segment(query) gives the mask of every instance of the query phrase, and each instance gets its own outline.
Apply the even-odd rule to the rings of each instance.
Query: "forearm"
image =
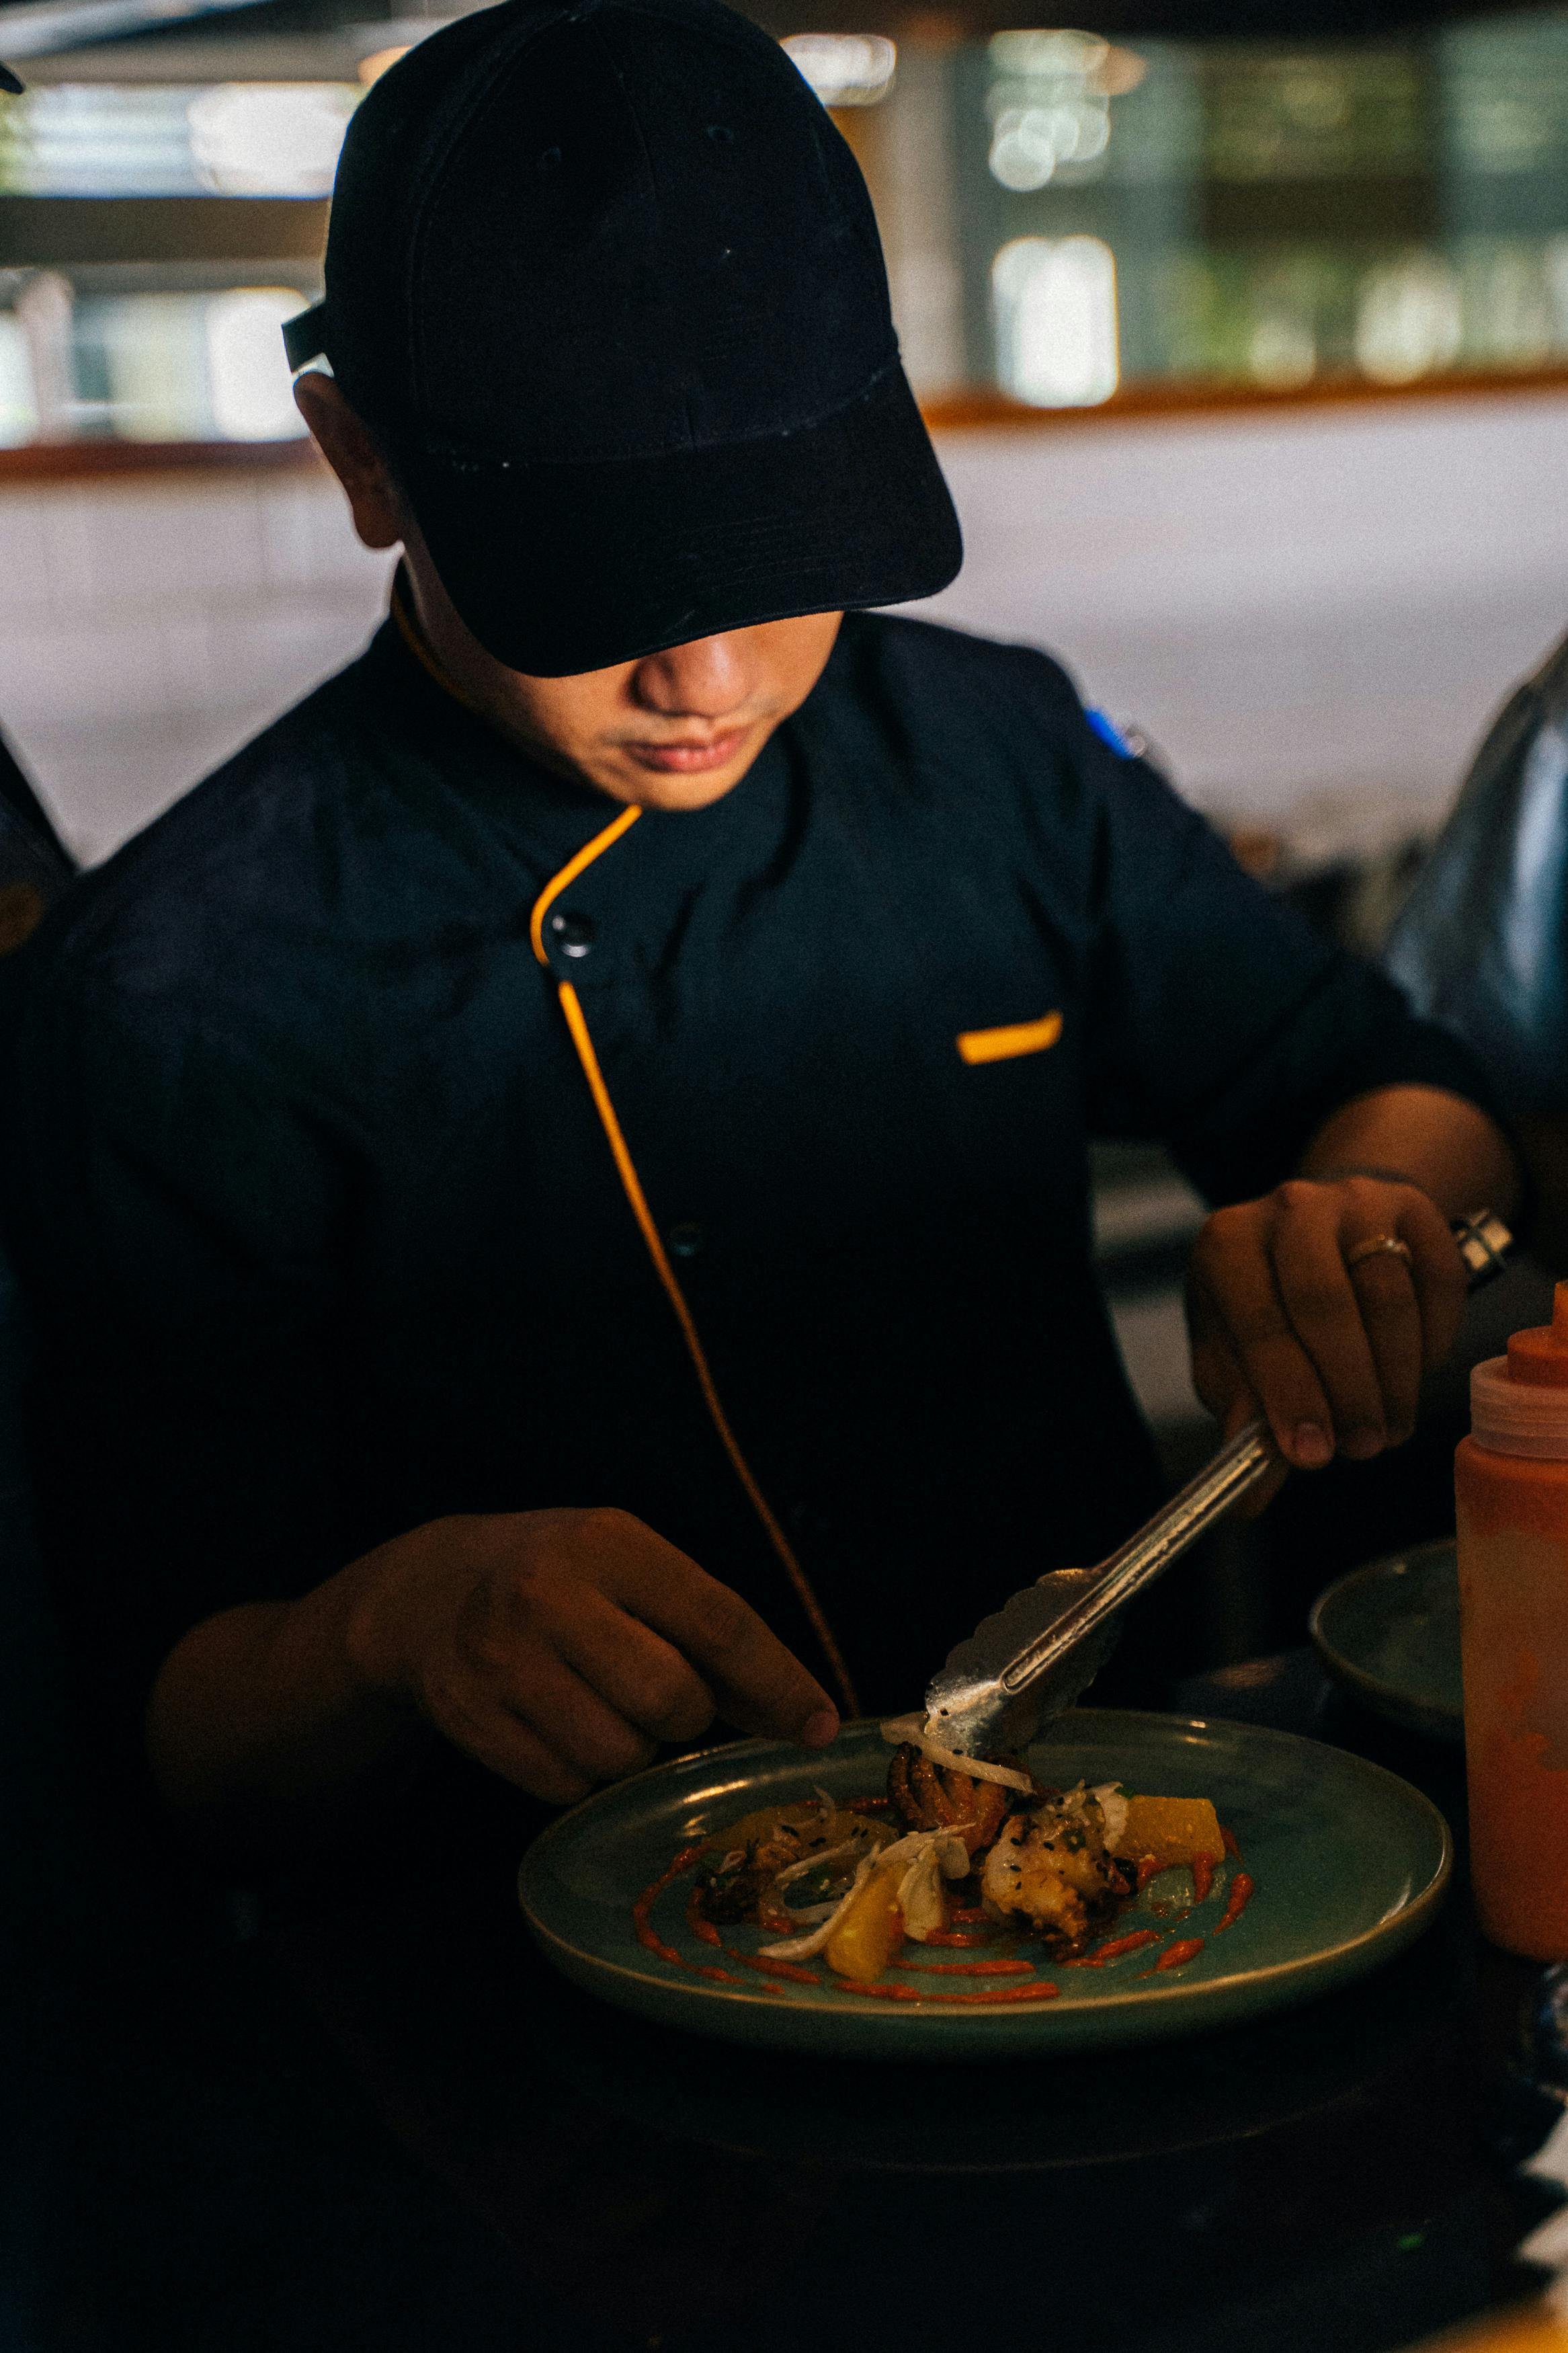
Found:
[[[407,1780],[433,1737],[410,1699],[373,1681],[357,1661],[354,1630],[379,1559],[372,1554],[295,1602],[249,1605],[227,1610],[192,1628],[165,1660],[154,1684],[145,1720],[147,1750],[156,1787],[171,1812],[199,1844],[255,1853],[325,1843],[378,1796]]]
[[[1507,1139],[1487,1113],[1464,1098],[1426,1086],[1397,1086],[1364,1095],[1341,1107],[1314,1136],[1303,1157],[1300,1173],[1310,1177],[1365,1169],[1395,1174],[1421,1187],[1451,1220],[1487,1207],[1506,1217],[1513,1213],[1520,1194],[1520,1174]]]

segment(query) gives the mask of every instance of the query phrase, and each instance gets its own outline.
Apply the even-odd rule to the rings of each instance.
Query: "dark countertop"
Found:
[[[1097,2353],[1382,2353],[1531,2289],[1510,2253],[1551,2200],[1514,2179],[1512,2164],[1544,2130],[1542,2112],[1501,2089],[1517,2020],[1538,1972],[1479,1945],[1461,1894],[1423,1942],[1373,1978],[1294,2013],[1203,2040],[1017,2067],[818,2064],[709,2044],[611,2012],[554,1978],[531,1949],[500,1863],[421,1882],[401,1877],[264,1925],[232,1905],[228,1929],[58,1996],[23,2070],[24,2192],[6,2222],[0,2341],[39,2353],[149,2347],[169,2353],[572,2348],[572,2353],[890,2353],[954,2328],[990,2325],[1024,2346],[1091,2345]],[[1462,1821],[1462,1760],[1358,1714],[1299,1651],[1180,1687],[1174,1704],[1311,1732],[1390,1764]]]

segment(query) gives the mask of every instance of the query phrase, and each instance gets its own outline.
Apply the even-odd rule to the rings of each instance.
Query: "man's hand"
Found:
[[[596,1785],[646,1767],[660,1744],[694,1742],[719,1715],[741,1730],[825,1746],[839,1725],[829,1696],[746,1603],[636,1518],[615,1509],[553,1509],[512,1514],[446,1518],[397,1539],[355,1565],[359,1591],[346,1630],[353,1666],[374,1689],[411,1700],[437,1732],[496,1773],[551,1804],[573,1803]]]
[[[1194,1386],[1230,1434],[1262,1412],[1287,1462],[1303,1469],[1321,1468],[1338,1452],[1363,1461],[1406,1440],[1415,1429],[1422,1376],[1444,1358],[1457,1338],[1466,1296],[1466,1270],[1442,1209],[1417,1185],[1366,1176],[1291,1180],[1264,1198],[1218,1211],[1203,1229],[1190,1265],[1187,1304]],[[1410,1258],[1382,1249],[1346,1265],[1360,1245],[1384,1236],[1404,1245]]]

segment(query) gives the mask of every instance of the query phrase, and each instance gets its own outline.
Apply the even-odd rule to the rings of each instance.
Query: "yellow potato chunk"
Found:
[[[905,1936],[904,1921],[897,1901],[898,1892],[906,1865],[900,1862],[873,1871],[835,1929],[825,1948],[826,1959],[833,1972],[865,1982],[879,1978]]]
[[[1151,1855],[1163,1867],[1193,1863],[1202,1856],[1217,1864],[1226,1852],[1215,1810],[1210,1800],[1135,1796],[1129,1798],[1126,1823],[1118,1844],[1118,1853],[1135,1862]]]

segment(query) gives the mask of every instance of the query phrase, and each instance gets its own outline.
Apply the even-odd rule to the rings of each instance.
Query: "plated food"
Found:
[[[1443,1819],[1416,1790],[1352,1754],[1253,1725],[1094,1709],[1067,1715],[1003,1773],[1000,1820],[984,1852],[932,1809],[965,1799],[939,1757],[900,1757],[874,1724],[848,1725],[831,1749],[811,1757],[785,1743],[742,1742],[668,1763],[598,1793],[552,1825],[528,1852],[518,1876],[522,1913],[546,1957],[578,1985],[647,2019],[731,2041],[816,2055],[991,2059],[1100,2047],[1212,2028],[1320,1994],[1392,1957],[1432,1918],[1451,1867]],[[833,1968],[826,1946],[845,1930],[886,1936],[896,1910],[904,1925],[879,1973],[858,1977]],[[1084,1826],[1062,1802],[1079,1791],[1127,1798],[1131,1832],[1071,1845]],[[881,1866],[883,1913],[833,1918],[868,1861],[861,1893]],[[1223,1851],[1199,1899],[1215,1821],[1232,1831],[1240,1854]],[[942,1848],[955,1831],[968,1862],[962,1877],[942,1870]],[[984,1873],[1021,1863],[1016,1890],[1010,1877],[988,1909]],[[827,1928],[821,1949],[793,1958],[770,1950]],[[1191,1860],[1138,1870],[1171,1855],[1184,1815]],[[834,1949],[864,1970],[876,1947],[853,1943]],[[932,1892],[931,1856],[944,1927],[921,1913]],[[906,1778],[919,1815],[912,1820],[893,1794]],[[1089,1857],[1087,1888],[1059,1865]],[[1142,1797],[1167,1800],[1169,1815],[1140,1814]],[[1243,1873],[1258,1882],[1252,1902],[1237,1885]],[[1034,1817],[1056,1807],[1061,1831]],[[1062,1889],[1084,1903],[1081,1924]]]
[[[1050,1788],[1017,1758],[989,1762],[957,1757],[926,1738],[918,1716],[881,1726],[891,1751],[884,1791],[838,1805],[824,1788],[806,1799],[753,1810],[679,1852],[631,1906],[638,1942],[663,1962],[718,1983],[735,1982],[735,1969],[892,2001],[998,2008],[1060,1996],[1048,1968],[1110,1968],[1140,1957],[1142,1967],[1163,1974],[1190,1965],[1212,1934],[1235,1926],[1255,1888],[1210,1799],[1138,1795],[1115,1781]],[[684,1883],[684,1928],[708,1950],[694,1965],[656,1924],[655,1908]],[[1142,1926],[1114,1934],[1130,1905],[1177,1872],[1182,1879],[1151,1899]],[[1215,1916],[1197,1933],[1177,1934],[1215,1894],[1215,1873],[1222,1874]],[[960,1990],[950,1978],[987,1980]]]

